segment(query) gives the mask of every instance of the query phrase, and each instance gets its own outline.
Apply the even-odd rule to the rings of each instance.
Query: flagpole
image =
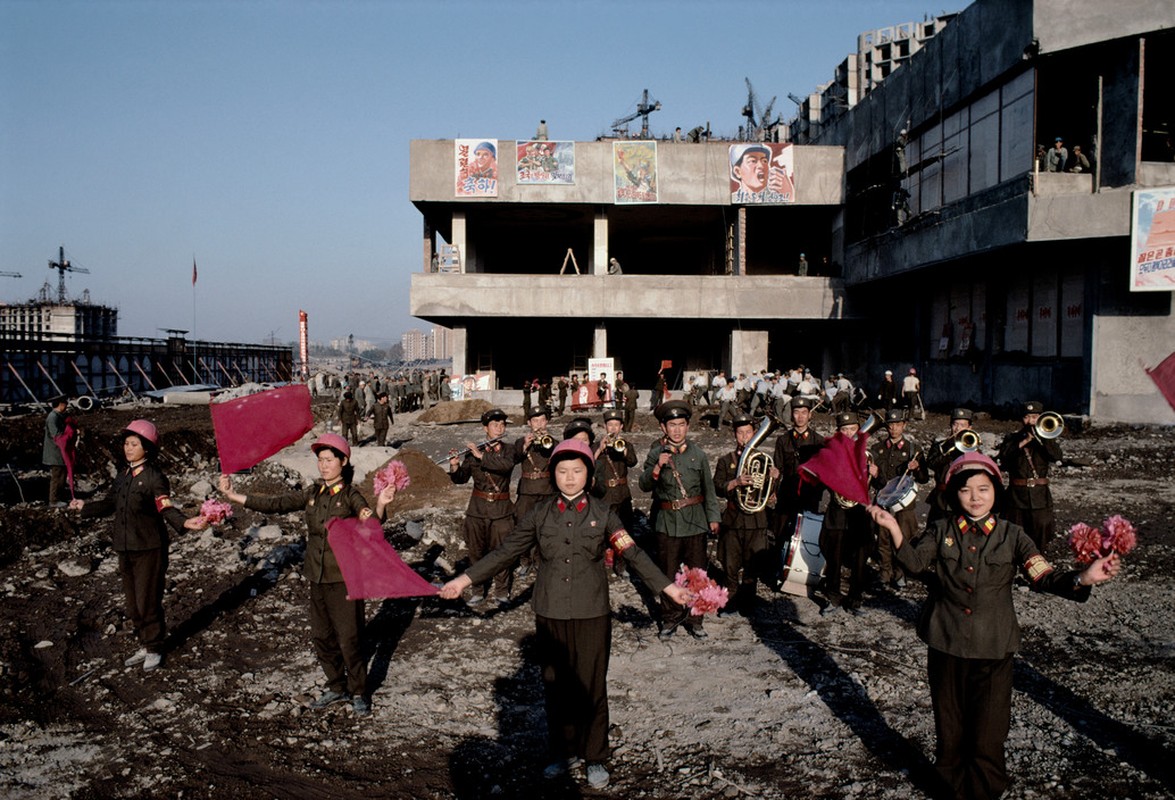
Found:
[[[196,335],[196,295],[195,290],[197,279],[197,269],[195,256],[193,253],[192,284],[192,299],[193,309],[192,320],[192,338],[195,339]]]

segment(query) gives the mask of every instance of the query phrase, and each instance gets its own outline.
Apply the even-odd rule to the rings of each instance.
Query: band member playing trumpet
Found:
[[[659,566],[669,576],[675,575],[681,565],[693,568],[706,568],[706,533],[717,534],[720,520],[719,507],[707,456],[701,447],[687,439],[692,409],[685,401],[672,400],[661,404],[656,412],[664,437],[653,444],[647,455],[639,482],[642,490],[652,493],[652,502],[656,511],[653,526],[657,536]],[[661,638],[669,638],[680,624],[695,638],[702,639],[708,636],[702,627],[702,617],[689,615],[689,611],[666,599],[662,601]]]
[[[743,509],[738,497],[739,490],[752,484],[755,478],[747,469],[740,473],[739,464],[745,450],[751,443],[757,429],[754,420],[746,414],[738,414],[731,421],[737,448],[717,460],[714,475],[714,485],[717,496],[727,500],[722,516],[718,542],[718,557],[722,564],[725,575],[725,585],[734,604],[726,606],[747,617],[753,609],[757,580],[760,576],[770,579],[771,575],[767,562],[768,550],[768,521],[766,508],[750,511]],[[778,480],[779,471],[773,465],[770,469],[772,479]]]
[[[906,418],[904,410],[894,408],[886,412],[885,421],[888,437],[873,444],[870,449],[871,460],[870,471],[872,488],[877,492],[895,479],[908,475],[917,483],[927,483],[929,475],[922,456],[904,436]],[[905,586],[905,575],[901,566],[895,562],[893,542],[887,529],[879,527],[877,539],[878,560],[880,571],[879,578],[883,586],[899,589]],[[917,533],[918,523],[913,502],[893,514],[908,541]]]
[[[481,417],[487,440],[484,444],[467,443],[468,448],[462,459],[458,453],[450,455],[450,480],[455,484],[465,484],[472,478],[474,486],[464,520],[465,541],[471,564],[476,564],[484,555],[497,547],[514,526],[513,511],[509,490],[510,477],[515,464],[513,450],[505,448],[499,440],[505,435],[507,416],[503,410],[496,408],[483,413]],[[508,598],[510,572],[501,572],[494,576],[492,593],[488,582],[478,585],[468,602],[470,606],[480,604],[485,599],[505,602]]]
[[[526,420],[528,427],[526,434],[515,441],[513,448],[514,462],[522,465],[517,488],[517,497],[514,508],[515,524],[536,505],[539,500],[554,493],[548,468],[548,462],[556,441],[548,432],[548,411],[543,405],[531,407]]]
[[[1037,401],[1029,401],[1022,406],[1022,428],[1006,436],[999,449],[998,460],[1009,481],[1008,500],[1005,515],[1008,521],[1024,528],[1039,552],[1044,553],[1054,533],[1055,523],[1052,494],[1049,485],[1049,463],[1062,461],[1062,451],[1056,440],[1064,426],[1057,422],[1046,432],[1037,427],[1042,418],[1043,404]],[[1052,414],[1053,419],[1061,419]]]
[[[628,482],[628,469],[636,466],[638,458],[635,447],[623,438],[623,426],[624,412],[616,409],[610,409],[603,412],[605,435],[595,451],[595,480],[593,494],[606,502],[612,510],[616,512],[626,530],[633,530],[634,515],[631,492]]]
[[[927,525],[951,515],[950,498],[946,491],[946,474],[953,461],[965,452],[977,452],[979,445],[978,435],[973,429],[973,412],[969,409],[960,407],[952,409],[950,435],[947,439],[935,441],[928,451],[926,457],[927,467],[933,475],[934,486],[927,500],[929,507]],[[974,447],[967,446],[974,443]]]

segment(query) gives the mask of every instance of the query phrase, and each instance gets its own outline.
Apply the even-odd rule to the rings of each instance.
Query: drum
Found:
[[[912,506],[917,496],[917,487],[913,476],[907,474],[891,479],[877,494],[876,501],[877,505],[892,513],[896,513]]]
[[[791,539],[782,547],[782,581],[781,590],[792,594],[808,596],[810,587],[818,583],[822,578],[825,562],[819,543],[819,539],[824,515],[805,512],[798,516]]]

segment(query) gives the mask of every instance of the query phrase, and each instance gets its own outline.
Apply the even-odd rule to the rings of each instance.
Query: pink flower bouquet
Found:
[[[215,499],[207,499],[202,504],[200,510],[200,516],[210,524],[214,525],[221,524],[229,518],[233,516],[233,510],[230,503],[219,501]]]
[[[716,582],[708,577],[707,572],[700,568],[690,568],[682,564],[675,578],[675,584],[686,589],[694,595],[694,599],[689,605],[691,615],[696,616],[715,613],[726,605],[728,601],[728,589],[718,586]]]
[[[1119,515],[1112,515],[1102,522],[1102,529],[1094,528],[1082,522],[1075,523],[1069,530],[1068,542],[1078,563],[1087,564],[1112,553],[1124,555],[1133,550],[1137,543],[1136,529],[1128,520]]]
[[[398,459],[391,461],[383,468],[376,473],[373,480],[374,493],[378,495],[389,486],[394,486],[397,491],[402,491],[410,485],[411,481],[406,465]]]

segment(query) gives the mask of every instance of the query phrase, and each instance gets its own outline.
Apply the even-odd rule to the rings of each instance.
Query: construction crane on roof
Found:
[[[744,127],[744,139],[748,141],[771,141],[774,137],[774,131],[782,123],[782,117],[778,114],[772,117],[774,106],[777,98],[773,96],[765,108],[761,106],[749,78],[744,78],[747,89],[747,99],[740,113],[747,119],[747,123]]]
[[[22,277],[21,273],[17,272],[4,271],[0,271],[0,276],[5,277],[9,277],[20,278]]]
[[[64,304],[67,300],[65,285],[65,275],[66,271],[89,274],[89,270],[85,268],[73,266],[69,261],[64,258],[64,248],[60,245],[58,261],[49,260],[48,267],[59,271],[58,294],[58,302]]]
[[[612,122],[613,131],[619,135],[627,132],[627,123],[642,116],[642,125],[640,137],[644,139],[649,139],[648,115],[653,112],[662,108],[661,103],[655,99],[650,103],[648,90],[644,89],[642,96],[642,101],[638,104],[635,112]]]

